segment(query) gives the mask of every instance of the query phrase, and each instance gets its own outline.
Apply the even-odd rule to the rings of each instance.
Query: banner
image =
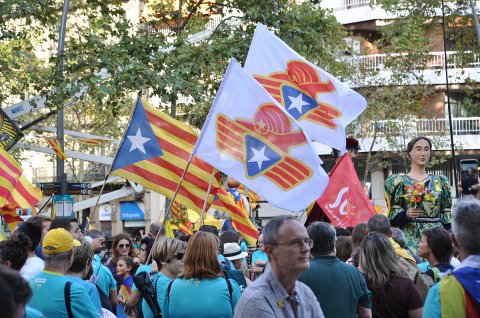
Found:
[[[320,207],[330,219],[333,225],[345,228],[348,227],[353,227],[359,223],[363,222],[367,222],[370,217],[376,213],[372,204],[366,195],[362,186],[358,178],[350,156],[346,154],[338,162],[330,174],[330,181],[328,186],[322,196],[317,202]]]

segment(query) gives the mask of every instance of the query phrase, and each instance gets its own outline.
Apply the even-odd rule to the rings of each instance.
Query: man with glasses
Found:
[[[286,215],[273,218],[263,229],[264,249],[268,256],[270,267],[264,274],[245,290],[235,309],[235,318],[248,317],[262,318],[267,317],[324,317],[318,301],[309,287],[297,280],[301,273],[309,267],[310,249],[313,245],[304,226],[293,216]]]
[[[343,317],[354,317],[365,318],[372,317],[371,310],[372,305],[370,298],[371,294],[367,287],[365,279],[361,272],[354,267],[343,262],[336,257],[335,245],[336,237],[336,232],[332,225],[324,222],[314,222],[308,226],[307,230],[310,237],[314,242],[311,251],[313,258],[310,262],[310,268],[302,273],[299,280],[309,286],[315,294],[318,300],[322,304],[322,308],[326,318]]]

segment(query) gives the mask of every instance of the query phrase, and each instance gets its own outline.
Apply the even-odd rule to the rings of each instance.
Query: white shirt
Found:
[[[21,268],[20,273],[23,278],[28,281],[32,278],[38,275],[44,268],[44,261],[40,258],[36,256],[27,259],[23,267]]]

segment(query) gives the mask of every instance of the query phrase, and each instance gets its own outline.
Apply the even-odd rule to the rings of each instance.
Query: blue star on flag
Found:
[[[265,170],[274,165],[281,160],[281,156],[268,145],[264,142],[250,135],[246,135],[245,138],[246,153],[247,155],[245,164],[246,166],[247,173],[249,177],[254,177]]]
[[[163,151],[160,146],[149,122],[143,106],[139,99],[124,139],[119,149],[112,167],[112,171],[122,168],[140,161],[146,160],[163,155]]]
[[[313,98],[307,95],[301,91],[291,86],[285,85],[282,88],[282,92],[284,100],[286,110],[288,111],[290,115],[296,119],[300,118],[304,114],[317,107],[318,105],[317,101]]]

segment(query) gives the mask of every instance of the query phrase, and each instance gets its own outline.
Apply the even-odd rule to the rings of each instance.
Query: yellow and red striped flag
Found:
[[[25,208],[34,207],[43,197],[41,190],[28,181],[28,180],[25,176],[21,175],[13,189],[10,195],[7,199],[7,202],[14,205],[17,208]]]
[[[197,135],[193,129],[180,121],[174,119],[151,105],[143,99],[138,99],[130,124],[112,165],[111,174],[119,176],[135,182],[147,188],[172,198],[176,188],[186,167],[197,139]],[[180,203],[198,212],[202,211],[212,173],[217,173],[207,200],[212,203],[217,190],[221,187],[219,173],[210,165],[194,156],[186,174],[175,200]]]
[[[22,173],[22,170],[20,166],[16,161],[7,151],[0,147],[0,207],[5,204]]]
[[[0,213],[2,216],[10,231],[13,232],[18,223],[23,222],[23,219],[18,215],[17,210],[17,209],[14,204],[8,203],[7,203],[0,208]]]
[[[241,209],[234,201],[232,197],[224,188],[220,188],[217,193],[217,199],[213,202],[211,207],[217,209],[228,212],[232,221],[234,226],[240,234],[251,246],[255,246],[259,233],[255,226],[251,221],[246,213],[246,211]]]
[[[74,139],[85,145],[90,146],[94,146],[99,145],[105,143],[109,143],[113,142],[113,140],[98,138],[76,138]]]
[[[179,221],[177,225],[177,226],[184,234],[189,235],[193,235],[193,225],[188,218],[188,216],[186,212],[186,207],[177,202],[172,203],[171,211],[172,217],[173,217]]]
[[[53,149],[60,159],[64,160],[69,157],[62,151],[60,144],[57,138],[55,137],[43,136],[52,149]]]

